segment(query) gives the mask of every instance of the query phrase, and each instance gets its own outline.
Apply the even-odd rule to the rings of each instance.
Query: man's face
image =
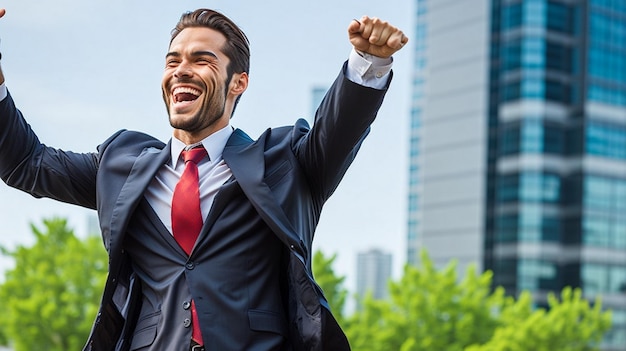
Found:
[[[166,64],[162,82],[163,97],[168,111],[170,123],[175,130],[175,136],[184,141],[177,133],[204,137],[226,126],[233,108],[225,108],[228,94],[227,69],[230,59],[221,51],[226,42],[225,36],[219,32],[208,28],[194,27],[183,29],[172,42],[166,57]]]

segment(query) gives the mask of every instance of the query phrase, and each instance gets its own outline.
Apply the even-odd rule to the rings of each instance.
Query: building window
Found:
[[[522,51],[521,42],[518,40],[508,42],[504,43],[501,47],[501,56],[502,68],[503,72],[507,72],[516,70],[521,68],[521,55]]]
[[[626,106],[626,89],[617,88],[613,87],[609,87],[597,82],[591,81],[588,87],[587,100],[594,101],[609,104],[621,106]]]
[[[620,0],[591,0],[590,3],[592,8],[599,7],[605,9],[603,10],[608,10],[615,13],[621,11],[622,15],[626,15],[626,3]]]
[[[525,204],[520,207],[519,219],[519,226],[518,241],[523,242],[560,242],[561,224],[560,218],[547,214],[542,210],[542,206],[534,204]]]
[[[626,208],[626,180],[617,178],[611,178],[592,175],[588,175],[585,179],[583,189],[583,199],[585,210],[592,212],[598,212],[618,216],[625,216],[624,211]]]
[[[617,84],[623,86],[626,82],[626,63],[623,59],[624,55],[624,49],[618,50],[616,48],[599,45],[592,45],[589,54],[588,72],[591,77],[599,80],[603,80],[607,83],[612,84]]]
[[[493,284],[496,286],[502,286],[508,294],[515,294],[517,289],[517,267],[516,265],[517,261],[513,259],[496,259],[494,262],[494,273]]]
[[[626,249],[626,220],[603,214],[586,212],[582,221],[582,229],[583,243],[590,246],[618,249]]]
[[[548,42],[546,49],[546,67],[551,70],[569,74],[573,73],[573,60],[574,56],[573,53],[573,49],[562,45]]]
[[[586,215],[583,220],[583,241],[586,245],[590,246],[603,247],[610,247],[610,223],[608,219],[604,217],[590,215]]]
[[[586,264],[581,266],[581,272],[582,288],[587,296],[592,296],[607,292],[608,286],[608,275],[606,269],[604,265],[590,264]]]
[[[518,289],[535,291],[540,290],[557,290],[561,289],[561,286],[558,267],[556,263],[543,260],[525,259],[520,259],[518,262]]]
[[[525,202],[533,202],[558,203],[560,198],[560,179],[557,175],[551,174],[545,174],[530,172],[521,173],[521,200]]]
[[[600,294],[621,294],[626,293],[626,267],[619,265],[611,265],[590,263],[586,263],[581,266],[581,276],[583,293],[588,296],[594,296]]]
[[[554,174],[535,172],[524,172],[519,174],[505,175],[498,178],[496,194],[498,203],[524,202],[527,203],[542,203],[555,204],[560,202],[561,195],[561,180],[559,176]]]
[[[611,209],[613,200],[611,195],[615,180],[603,177],[593,176],[589,175],[585,180],[584,185],[584,200],[585,208],[590,210],[601,211],[603,212]]]
[[[571,82],[565,82],[548,79],[540,79],[528,74],[523,81],[513,81],[506,83],[503,87],[502,101],[505,102],[523,99],[543,99],[566,104],[570,104],[573,100],[573,94]]]
[[[545,28],[546,20],[546,0],[527,0],[523,2],[524,6],[525,4],[523,17],[524,25],[530,27],[541,28]]]
[[[591,155],[621,160],[626,160],[626,129],[624,126],[612,124],[593,121],[590,121],[585,131],[585,141],[586,153]]]
[[[524,205],[519,214],[502,214],[497,216],[495,226],[495,241],[498,243],[523,242],[560,242],[561,238],[561,222],[560,218],[542,213],[540,206]]]
[[[543,150],[543,144],[544,130],[543,125],[541,120],[537,119],[525,119],[522,123],[522,136],[520,141],[521,143],[521,151],[524,153],[541,153]]]
[[[502,29],[507,30],[520,27],[522,22],[522,2],[519,3],[511,4],[502,7]]]
[[[554,154],[561,155],[566,153],[565,146],[566,132],[564,127],[536,118],[526,117],[521,122],[517,122],[503,126],[500,133],[499,144],[499,155],[503,156],[524,153],[531,153]]]
[[[516,123],[512,125],[503,126],[499,135],[499,141],[498,145],[499,149],[499,155],[503,156],[520,153],[520,123]]]
[[[626,106],[626,62],[623,58],[626,54],[626,23],[623,10],[625,6],[623,1],[606,2],[600,1],[592,1],[591,6],[589,30],[588,34],[589,42],[588,63],[589,83],[587,99],[594,101],[621,106]]]
[[[542,69],[545,67],[546,49],[546,42],[543,37],[533,36],[528,36],[523,38],[522,45],[522,66],[526,69]],[[537,75],[538,79],[541,75]]]
[[[496,238],[496,242],[503,243],[514,242],[518,242],[518,218],[517,214],[508,214],[506,215],[501,215],[497,217],[495,227]]]
[[[547,79],[545,83],[545,96],[546,100],[566,103],[569,104],[572,100],[571,83]]]
[[[564,33],[568,34],[573,32],[574,24],[575,22],[573,9],[569,6],[565,4],[551,1],[549,0],[547,10],[547,28],[550,30]]]
[[[582,242],[591,246],[619,249],[626,249],[626,180],[621,179],[604,177],[589,175],[584,179],[583,188],[583,207],[584,209],[582,221]]]

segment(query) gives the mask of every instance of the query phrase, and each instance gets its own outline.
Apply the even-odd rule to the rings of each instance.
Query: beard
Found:
[[[205,129],[211,126],[221,119],[225,111],[225,106],[227,94],[226,87],[229,80],[221,84],[216,81],[212,81],[213,86],[206,87],[205,92],[202,96],[203,100],[200,108],[197,113],[190,118],[172,118],[172,112],[170,109],[170,99],[172,98],[169,93],[170,88],[163,92],[168,114],[168,116],[171,127],[191,133],[194,133]],[[200,82],[196,82],[190,79],[183,79],[174,83],[190,83],[199,86],[204,85]],[[166,96],[166,91],[168,92]]]

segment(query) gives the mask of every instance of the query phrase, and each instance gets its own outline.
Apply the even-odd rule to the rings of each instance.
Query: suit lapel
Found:
[[[125,229],[132,213],[143,197],[146,189],[154,177],[159,168],[166,163],[170,156],[171,141],[163,149],[151,148],[144,149],[142,153],[136,159],[130,172],[126,182],[122,188],[115,204],[111,220],[111,250],[115,250],[121,248],[121,235]]]
[[[304,246],[288,218],[268,186],[263,181],[265,163],[263,154],[264,136],[255,142],[241,130],[237,129],[232,134],[223,152],[224,159],[247,197],[260,216],[275,234],[290,248],[297,249],[299,254],[304,256]]]
[[[290,248],[297,249],[299,254],[304,257],[304,246],[296,231],[268,186],[263,181],[264,170],[263,143],[263,137],[255,142],[241,130],[237,129],[233,132],[223,152],[224,159],[244,193],[258,213],[274,233]],[[127,180],[121,190],[112,214],[111,225],[111,252],[117,252],[121,249],[122,233],[125,229],[131,215],[143,196],[146,189],[154,177],[159,168],[169,160],[171,143],[168,143],[163,149],[151,148],[146,149],[139,155],[134,163]],[[221,212],[212,210],[201,234],[206,234],[207,229],[211,226],[214,219],[211,214]]]

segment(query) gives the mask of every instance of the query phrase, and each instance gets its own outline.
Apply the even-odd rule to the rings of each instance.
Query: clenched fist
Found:
[[[348,27],[349,40],[356,50],[362,52],[370,54],[377,57],[388,58],[403,47],[409,40],[401,30],[387,22],[374,17],[363,16],[360,20],[353,20]]]

